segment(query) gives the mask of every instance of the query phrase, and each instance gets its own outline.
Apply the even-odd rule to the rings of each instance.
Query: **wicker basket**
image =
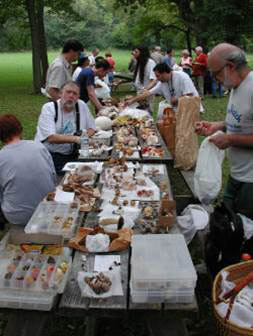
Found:
[[[219,272],[216,277],[213,285],[212,294],[212,300],[213,304],[214,312],[218,326],[222,335],[237,336],[245,335],[249,336],[253,336],[253,329],[246,328],[240,327],[233,323],[229,321],[225,321],[224,317],[220,316],[220,315],[216,308],[216,303],[221,292],[221,272]],[[242,280],[251,272],[253,271],[253,261],[246,261],[248,262],[243,262],[233,265],[227,267],[222,270],[229,272],[227,279],[235,283],[236,285]]]

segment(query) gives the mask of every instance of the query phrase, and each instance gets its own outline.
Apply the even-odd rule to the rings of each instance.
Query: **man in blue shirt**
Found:
[[[100,77],[98,78],[103,79],[109,70],[110,66],[110,65],[107,61],[103,59],[96,62],[95,66],[86,68],[81,71],[76,81],[77,83],[80,87],[80,99],[84,101],[86,104],[90,99],[92,103],[93,103],[97,110],[101,110],[102,106],[97,97],[95,91],[95,76]]]

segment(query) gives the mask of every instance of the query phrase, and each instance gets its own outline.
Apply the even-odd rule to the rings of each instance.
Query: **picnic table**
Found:
[[[131,320],[142,320],[146,322],[151,335],[188,335],[183,322],[182,317],[198,310],[196,299],[191,303],[185,304],[181,303],[163,303],[159,304],[143,303],[142,304],[132,303],[129,284],[131,271],[131,248],[120,252],[112,253],[120,255],[121,261],[121,273],[122,285],[124,296],[119,296],[111,297],[105,300],[99,299],[93,299],[82,297],[77,281],[77,274],[80,270],[80,264],[83,263],[82,258],[82,253],[78,251],[73,251],[73,260],[72,269],[65,289],[63,294],[56,296],[55,305],[52,311],[48,312],[24,310],[25,309],[4,309],[5,313],[7,310],[10,314],[5,335],[11,336],[18,335],[24,336],[29,335],[39,336],[43,334],[43,328],[47,322],[49,317],[52,313],[58,315],[78,317],[76,316],[89,317],[86,334],[93,332],[96,320],[102,317],[115,318],[123,316]],[[167,180],[169,197],[173,200],[173,196],[168,172],[172,158],[169,154],[162,139],[160,137],[162,146],[166,152],[166,157],[150,160],[142,158],[138,161],[142,164],[156,164],[161,165],[165,168],[163,178]],[[86,254],[86,263],[88,271],[93,271],[94,267],[95,254],[91,253]],[[168,234],[179,233],[176,223]],[[86,216],[83,219],[83,226],[87,225]],[[174,316],[173,312],[181,312]]]

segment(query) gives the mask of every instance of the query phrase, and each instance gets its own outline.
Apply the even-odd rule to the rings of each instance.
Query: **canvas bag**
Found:
[[[178,110],[176,116],[176,133],[175,156],[175,168],[186,170],[192,169],[195,165],[197,160],[198,152],[198,137],[195,131],[195,122],[199,121],[200,109],[200,97],[184,96],[178,99]]]

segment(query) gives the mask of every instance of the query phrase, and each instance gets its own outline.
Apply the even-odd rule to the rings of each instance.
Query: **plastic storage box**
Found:
[[[52,307],[57,293],[62,293],[65,287],[71,267],[72,261],[71,257],[66,255],[56,256],[39,255],[19,253],[6,253],[1,255],[0,262],[0,307],[29,309],[50,310]]]
[[[131,290],[132,301],[138,303],[159,303],[163,302],[180,303],[189,303],[193,301],[197,277],[190,255],[183,236],[180,234],[169,235],[165,234],[153,235],[134,235],[132,238],[131,276],[130,286]]]
[[[66,239],[70,239],[74,235],[77,224],[77,220],[79,212],[79,203],[71,203],[69,204],[53,202],[41,202],[36,209],[25,228],[25,233],[45,233],[49,234],[62,235]]]

